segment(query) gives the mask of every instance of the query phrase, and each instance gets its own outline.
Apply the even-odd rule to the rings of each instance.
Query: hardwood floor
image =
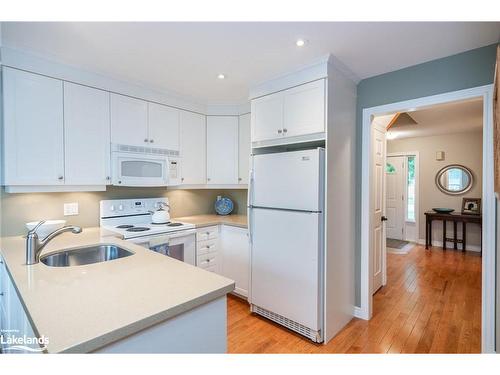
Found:
[[[369,322],[354,318],[337,336],[326,345],[315,344],[288,330],[256,315],[250,314],[247,302],[233,296],[228,297],[228,352],[233,353],[479,353],[481,339],[481,257],[476,253],[450,250],[444,251],[437,248],[427,251],[421,246],[417,245],[407,255],[387,254],[388,272],[388,283],[374,295],[374,316]]]

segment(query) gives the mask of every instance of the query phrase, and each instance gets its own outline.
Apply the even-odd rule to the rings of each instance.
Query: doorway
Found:
[[[434,105],[477,98],[482,100],[483,116],[482,187],[483,227],[482,236],[483,256],[481,260],[482,268],[482,312],[481,343],[483,352],[494,352],[494,312],[495,290],[494,286],[495,274],[495,199],[493,189],[493,141],[492,106],[492,84],[481,87],[453,92],[370,108],[363,110],[362,178],[361,257],[361,303],[355,314],[361,318],[370,319],[372,315],[372,295],[374,288],[374,269],[377,264],[382,264],[384,270],[383,258],[377,261],[376,257],[386,250],[383,246],[382,251],[377,251],[380,242],[385,242],[385,235],[374,236],[376,226],[375,219],[376,208],[381,208],[384,203],[379,198],[379,194],[373,192],[381,189],[385,191],[385,182],[379,183],[376,173],[373,173],[373,157],[380,149],[373,141],[372,131],[373,117],[411,111],[427,108]],[[373,182],[380,185],[373,189]],[[384,215],[380,215],[383,221]]]

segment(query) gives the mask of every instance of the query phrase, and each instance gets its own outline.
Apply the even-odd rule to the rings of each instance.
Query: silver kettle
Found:
[[[156,204],[158,208],[155,212],[150,211],[151,215],[152,223],[155,224],[165,224],[169,222],[170,220],[170,215],[169,210],[170,208],[168,204],[164,202],[159,202]]]

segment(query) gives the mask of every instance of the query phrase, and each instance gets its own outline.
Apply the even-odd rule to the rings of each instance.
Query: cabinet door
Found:
[[[179,125],[180,117],[179,110],[174,108],[154,103],[148,103],[148,111],[149,115],[148,122],[148,137],[150,145],[153,147],[177,151],[179,151]]]
[[[72,185],[104,185],[110,183],[110,110],[109,93],[99,90],[76,84],[64,82],[64,132],[65,154],[65,183]]]
[[[290,136],[297,136],[317,133],[325,131],[325,80],[322,79],[284,91],[284,118],[283,133],[285,137]]]
[[[186,111],[180,111],[180,137],[181,161],[182,165],[181,172],[181,180],[182,184],[206,184],[206,116]]]
[[[139,146],[149,145],[149,140],[147,132],[148,124],[148,103],[145,101],[116,94],[111,94],[111,143]]]
[[[276,93],[252,100],[251,105],[252,129],[252,133],[251,138],[252,142],[259,141],[276,139],[282,137],[283,119],[283,93]]]
[[[9,68],[3,67],[4,123],[4,168],[5,185],[58,185],[64,183],[63,109],[63,81]]]
[[[207,116],[207,184],[238,184],[238,116]]]
[[[249,279],[249,245],[248,230],[245,228],[241,228],[223,225],[221,233],[221,269],[221,274],[226,277],[236,281],[235,293],[248,297]]]
[[[248,184],[249,170],[249,160],[251,152],[250,129],[250,114],[246,114],[239,117],[239,146],[238,148],[239,152],[238,179],[238,183],[243,184]]]

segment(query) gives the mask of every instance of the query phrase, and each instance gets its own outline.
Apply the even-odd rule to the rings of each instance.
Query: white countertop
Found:
[[[206,214],[204,215],[198,215],[190,216],[175,218],[175,221],[186,222],[184,223],[194,224],[196,228],[220,224],[248,228],[248,222],[247,215],[239,215],[235,214],[227,215]]]
[[[78,235],[66,233],[55,238],[42,250],[42,256],[62,249],[98,243],[116,244],[135,253],[131,256],[110,261],[81,266],[63,267],[49,267],[41,263],[25,266],[25,241],[21,236],[0,238],[0,251],[22,302],[36,332],[49,338],[48,352],[91,352],[101,347],[222,296],[234,289],[234,282],[228,279],[124,241],[99,228],[88,228]]]

